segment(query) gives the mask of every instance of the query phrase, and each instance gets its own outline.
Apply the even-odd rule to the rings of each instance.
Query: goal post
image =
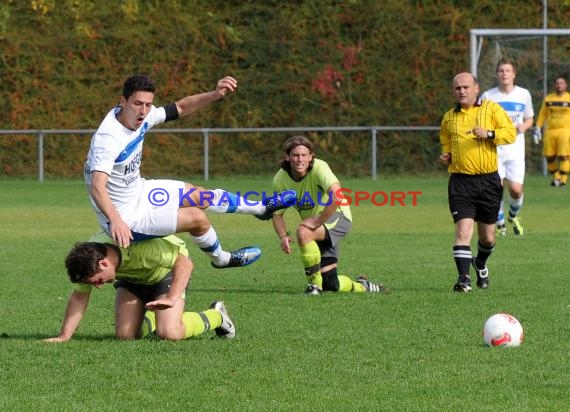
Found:
[[[481,92],[497,86],[496,75],[496,65],[500,59],[506,57],[513,61],[517,67],[516,84],[529,90],[531,94],[536,118],[542,102],[547,93],[552,89],[555,77],[561,74],[570,74],[570,29],[470,29],[470,72],[477,77]],[[542,175],[546,175],[546,167],[540,147],[535,145],[526,145],[526,162],[528,171],[539,171]]]
[[[486,40],[494,44],[489,46],[496,51],[497,60],[493,62],[488,61],[484,64],[492,64],[491,68],[494,72],[496,64],[508,45],[514,44],[519,47],[521,53],[526,53],[526,61],[531,61],[535,65],[542,68],[539,79],[542,84],[541,92],[542,97],[548,92],[550,77],[570,70],[570,59],[566,56],[570,55],[570,29],[470,29],[470,70],[479,80],[483,47]],[[563,37],[564,41],[558,43],[549,50],[548,39],[554,36]],[[534,44],[527,46],[526,51],[521,45],[524,40],[528,42],[534,40]],[[550,59],[549,54],[556,56],[565,56],[565,60]],[[555,70],[558,64],[558,70],[552,75],[550,71]],[[488,84],[483,84],[484,89],[492,86]],[[532,85],[526,85],[533,93]],[[518,61],[517,67],[521,65]]]

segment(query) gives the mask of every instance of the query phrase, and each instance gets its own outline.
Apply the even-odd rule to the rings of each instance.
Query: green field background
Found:
[[[496,250],[489,262],[491,288],[464,295],[451,292],[456,275],[451,253],[453,225],[447,209],[446,178],[397,178],[345,180],[342,186],[357,191],[421,191],[416,206],[377,207],[367,202],[353,208],[354,228],[342,245],[340,272],[354,277],[363,273],[393,289],[390,295],[352,294],[327,294],[315,297],[303,296],[305,281],[297,249],[291,257],[282,254],[271,224],[243,215],[209,215],[226,249],[258,244],[264,253],[260,260],[247,268],[212,270],[206,257],[183,234],[196,265],[187,302],[188,310],[204,310],[213,299],[224,299],[238,330],[234,341],[211,339],[212,334],[180,342],[145,340],[125,342],[113,340],[113,289],[110,285],[93,293],[88,311],[73,340],[63,344],[46,344],[41,339],[57,335],[71,288],[64,271],[63,259],[74,242],[86,239],[98,229],[81,181],[44,182],[0,181],[1,262],[0,321],[0,411],[109,411],[122,410],[341,411],[353,410],[388,411],[497,411],[568,411],[570,369],[567,362],[570,309],[568,282],[568,191],[550,187],[547,178],[528,178],[522,215],[525,236],[498,238]],[[481,328],[486,318],[499,311],[514,314],[525,327],[526,341],[517,349],[491,349],[482,347]],[[268,190],[270,179],[209,181],[207,187],[222,187],[235,191]],[[291,211],[285,215],[291,225],[299,221]]]

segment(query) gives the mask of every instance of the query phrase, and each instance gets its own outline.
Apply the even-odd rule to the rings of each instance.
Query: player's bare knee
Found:
[[[170,328],[157,328],[156,332],[156,336],[163,340],[176,341],[183,339],[183,337],[179,332],[175,331]]]
[[[305,245],[309,243],[314,240],[314,235],[313,231],[304,226],[299,226],[296,231],[297,239],[299,245]]]

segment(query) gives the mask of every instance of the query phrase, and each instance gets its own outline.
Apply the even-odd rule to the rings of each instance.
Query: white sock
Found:
[[[204,210],[215,213],[239,213],[255,215],[261,214],[265,211],[265,207],[261,201],[243,197],[233,193],[220,189],[216,189],[209,191],[209,198],[211,205]]]
[[[504,206],[504,200],[501,200],[497,223],[498,226],[503,226],[505,225]]]
[[[522,196],[518,199],[510,199],[509,212],[509,216],[512,217],[516,217],[520,211],[521,207],[522,208],[524,195],[520,195]]]
[[[223,250],[217,235],[213,227],[211,227],[204,235],[196,237],[195,236],[191,236],[194,243],[204,252],[209,256],[212,262],[218,266],[226,266],[229,262],[231,255],[229,252]]]

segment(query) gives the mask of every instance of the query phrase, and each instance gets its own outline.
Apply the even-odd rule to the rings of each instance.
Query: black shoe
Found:
[[[473,267],[474,268],[477,275],[477,281],[476,283],[478,288],[483,289],[487,289],[489,284],[489,271],[486,265],[482,269],[478,268],[477,264],[476,263],[476,257],[473,257],[471,262]]]
[[[297,201],[295,192],[290,190],[280,193],[276,194],[272,197],[268,199],[265,205],[266,207],[264,212],[259,215],[255,215],[258,219],[263,220],[267,220],[271,219],[274,213],[279,210],[287,208],[296,204]]]
[[[469,275],[460,275],[457,282],[454,286],[453,288],[454,292],[467,293],[471,291],[471,284]]]

